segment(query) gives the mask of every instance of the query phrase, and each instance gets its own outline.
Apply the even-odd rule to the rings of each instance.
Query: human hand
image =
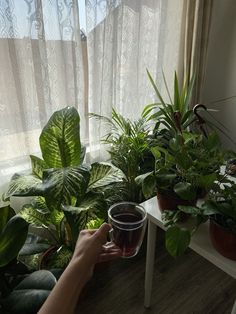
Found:
[[[73,261],[82,260],[88,269],[91,275],[93,271],[94,265],[99,262],[109,261],[117,258],[121,256],[121,251],[115,244],[111,242],[107,242],[107,237],[108,233],[111,228],[110,225],[105,223],[99,229],[95,230],[91,230],[89,229],[81,231],[79,236],[77,242],[72,260]]]

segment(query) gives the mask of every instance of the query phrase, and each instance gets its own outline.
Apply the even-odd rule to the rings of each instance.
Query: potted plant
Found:
[[[143,193],[147,197],[153,194],[153,189],[157,194],[158,200],[161,211],[168,210],[177,210],[179,205],[194,205],[198,199],[208,192],[219,174],[220,167],[223,163],[223,151],[222,153],[220,142],[216,133],[212,133],[206,138],[201,134],[196,134],[186,131],[168,141],[168,148],[157,146],[150,149],[155,157],[155,170],[138,177],[136,181],[142,185]]]
[[[32,274],[26,265],[19,261],[18,257],[27,237],[29,224],[21,217],[15,213],[9,204],[4,204],[0,209],[0,301],[1,313],[7,314],[10,313],[36,313],[46,299],[56,282],[55,276],[50,271],[39,271]]]
[[[112,164],[120,169],[124,173],[125,177],[124,182],[127,193],[124,198],[125,200],[140,203],[145,200],[142,190],[136,183],[135,178],[139,175],[151,170],[154,166],[154,158],[149,149],[149,126],[145,117],[145,116],[135,121],[130,120],[125,118],[114,109],[112,109],[112,117],[110,118],[92,113],[91,117],[101,120],[107,124],[109,131],[102,141],[105,144],[109,145],[110,160]]]
[[[4,195],[6,201],[12,197],[32,197],[22,208],[19,214],[32,226],[45,230],[41,235],[40,243],[43,251],[39,262],[41,268],[64,268],[68,263],[72,255],[77,238],[80,230],[92,225],[100,225],[106,218],[108,205],[120,199],[123,192],[122,188],[123,174],[119,169],[107,163],[95,163],[91,165],[82,165],[85,150],[82,147],[80,140],[80,128],[79,124],[80,120],[79,115],[76,109],[72,107],[68,107],[54,113],[42,131],[40,138],[40,145],[43,159],[35,156],[30,156],[32,165],[32,172],[28,174],[15,174],[10,183],[8,191]],[[21,255],[26,254],[35,254],[36,245],[35,238],[31,237],[32,241],[27,242],[27,250],[22,250]],[[110,193],[112,189],[116,189],[116,195]],[[51,246],[47,249],[43,248],[42,244]],[[37,253],[39,253],[38,246]]]
[[[236,259],[235,251],[236,247],[236,228],[236,210],[235,212],[236,192],[235,181],[231,175],[235,175],[235,165],[227,163],[227,167],[221,167],[221,171],[218,173],[217,178],[211,187],[207,197],[204,201],[199,202],[196,206],[178,206],[178,211],[174,213],[169,212],[163,216],[164,222],[167,229],[166,234],[166,247],[170,254],[175,257],[183,254],[190,242],[192,236],[198,229],[199,225],[209,220],[209,233],[213,245],[218,252],[224,256],[234,260]],[[192,217],[191,223],[185,224],[181,224],[180,221],[181,213],[187,214]]]
[[[204,203],[204,208],[213,212],[209,217],[210,218],[209,225],[210,237],[213,245],[216,250],[222,255],[232,260],[236,260],[236,187],[235,182],[228,182],[220,183],[211,192],[209,196],[209,200]]]

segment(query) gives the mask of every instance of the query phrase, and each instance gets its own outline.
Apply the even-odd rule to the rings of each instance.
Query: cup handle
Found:
[[[114,239],[113,234],[113,228],[109,230],[109,237],[108,235],[109,241],[113,242]]]

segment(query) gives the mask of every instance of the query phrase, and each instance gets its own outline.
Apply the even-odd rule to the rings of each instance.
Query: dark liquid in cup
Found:
[[[138,246],[139,246],[143,228],[143,223],[138,224],[138,222],[142,220],[142,216],[139,212],[133,213],[129,213],[125,212],[127,213],[122,213],[114,214],[113,217],[116,221],[128,223],[130,222],[133,223],[137,222],[137,225],[131,226],[133,225],[129,225],[128,227],[120,225],[113,224],[113,234],[114,242],[122,251],[122,255],[127,257],[135,254]],[[123,229],[125,228],[126,230]]]

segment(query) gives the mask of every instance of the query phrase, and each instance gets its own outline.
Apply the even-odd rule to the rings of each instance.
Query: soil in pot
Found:
[[[213,247],[223,256],[232,260],[236,260],[236,234],[231,232],[224,228],[215,221],[215,220],[211,219],[210,222],[210,226],[209,228],[210,232],[210,236]]]

